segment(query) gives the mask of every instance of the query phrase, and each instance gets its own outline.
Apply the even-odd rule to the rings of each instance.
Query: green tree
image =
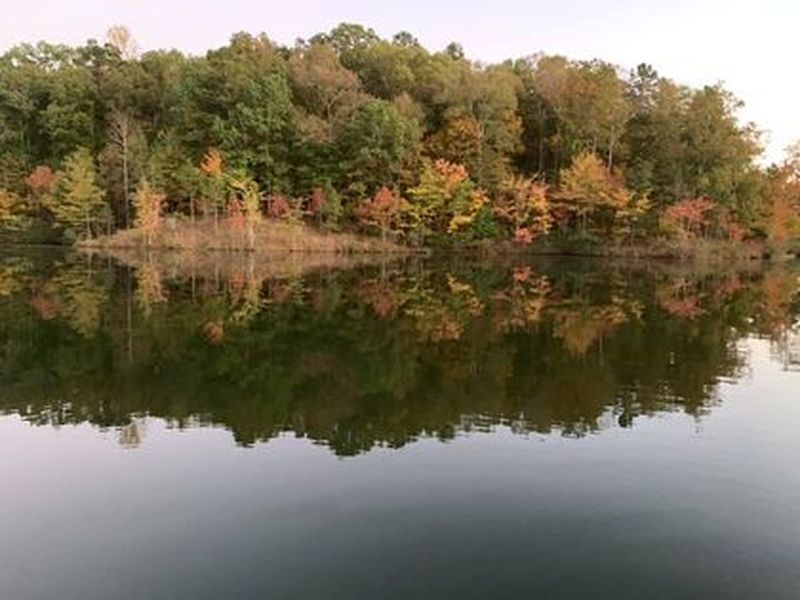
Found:
[[[350,189],[356,192],[371,194],[384,185],[398,185],[404,168],[413,159],[419,150],[419,130],[414,122],[400,115],[395,106],[389,102],[378,100],[371,100],[358,110],[344,131],[339,144],[340,151]]]
[[[288,61],[291,87],[293,92],[294,110],[293,120],[300,143],[293,144],[291,157],[293,184],[293,189],[305,191],[327,179],[340,180],[341,168],[336,143],[357,109],[369,98],[362,90],[358,76],[344,67],[333,47],[320,42],[294,49]]]
[[[63,170],[59,173],[58,195],[51,209],[57,222],[73,235],[87,239],[91,238],[99,222],[108,220],[108,206],[105,201],[103,190],[98,186],[96,169],[91,153],[85,148],[79,148],[66,158]]]

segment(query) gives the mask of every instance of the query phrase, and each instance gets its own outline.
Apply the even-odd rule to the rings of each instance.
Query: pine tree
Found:
[[[87,239],[92,238],[93,226],[102,215],[107,212],[107,207],[102,189],[97,185],[97,175],[93,159],[89,151],[84,148],[79,148],[67,157],[63,170],[59,176],[59,191],[58,200],[52,207],[52,211],[58,223],[78,236],[82,235]]]

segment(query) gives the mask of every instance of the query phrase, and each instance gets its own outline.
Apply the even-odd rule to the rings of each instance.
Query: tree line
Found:
[[[19,45],[0,56],[0,220],[7,231],[43,226],[74,239],[136,226],[150,232],[161,226],[165,212],[180,218],[245,223],[251,244],[253,223],[266,217],[333,230],[352,229],[417,244],[506,239],[524,245],[546,238],[622,244],[664,239],[690,244],[702,238],[751,241],[784,248],[800,233],[800,152],[792,151],[784,164],[760,167],[760,133],[736,118],[741,103],[719,84],[693,89],[674,82],[644,64],[628,72],[603,60],[579,61],[542,53],[493,65],[470,61],[456,42],[439,52],[428,51],[407,31],[385,40],[363,25],[343,24],[286,48],[263,35],[235,34],[227,45],[196,57],[163,50],[140,53],[128,29],[112,27],[104,44],[91,40],[79,48],[45,43]]]

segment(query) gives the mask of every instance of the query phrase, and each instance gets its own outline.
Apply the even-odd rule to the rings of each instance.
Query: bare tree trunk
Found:
[[[559,122],[556,130],[556,134],[558,142],[556,148],[555,166],[556,168],[555,175],[556,183],[555,181],[557,187],[560,183],[563,142],[561,135],[561,126]]]
[[[123,154],[122,158],[123,166],[123,193],[125,227],[127,230],[130,226],[129,190],[129,176],[128,153],[128,129],[126,123],[122,140],[122,150]]]
[[[116,110],[112,113],[109,131],[111,141],[119,150],[121,154],[123,183],[123,215],[125,228],[130,228],[130,185],[129,162],[129,145],[131,126],[130,115],[124,112]]]
[[[614,143],[612,140],[609,144],[607,164],[607,168],[609,175],[612,171],[613,165],[613,156],[614,158],[613,149]]]
[[[542,176],[544,176],[545,164],[544,156],[545,140],[545,130],[546,114],[544,110],[540,108],[539,115],[539,123],[538,156],[538,173]]]
[[[544,176],[545,165],[544,154],[545,142],[543,134],[541,134],[538,143],[538,168],[537,170],[540,175]]]

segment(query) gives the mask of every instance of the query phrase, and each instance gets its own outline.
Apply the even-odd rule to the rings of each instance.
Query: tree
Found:
[[[662,227],[669,233],[684,241],[691,239],[699,235],[704,237],[711,225],[710,213],[717,208],[717,204],[709,199],[700,197],[701,198],[686,199],[671,206],[665,211],[662,217]]]
[[[758,133],[752,125],[739,126],[736,113],[743,104],[731,94],[718,86],[708,86],[693,93],[683,123],[686,150],[684,158],[685,170],[691,196],[708,196],[735,213],[747,222],[751,222],[761,210],[757,189],[752,186],[752,160],[760,153]]]
[[[334,48],[328,44],[316,43],[293,50],[288,63],[291,83],[294,93],[294,100],[310,116],[315,117],[326,130],[317,134],[329,140],[337,128],[367,99],[361,88],[361,84],[357,75],[342,65]]]
[[[311,43],[326,43],[331,45],[340,55],[348,68],[352,68],[350,64],[357,59],[358,52],[370,47],[380,39],[372,28],[366,28],[362,25],[350,23],[341,23],[334,28],[328,33],[319,34],[310,39]]]
[[[135,59],[138,54],[138,46],[127,26],[117,24],[108,29],[106,36],[108,45],[115,49],[122,60],[127,61]]]
[[[29,188],[31,193],[30,198],[30,209],[35,216],[41,216],[43,210],[52,206],[53,202],[53,194],[55,193],[58,181],[58,177],[48,165],[38,165],[25,180],[25,182]]]
[[[357,216],[361,225],[367,227],[374,226],[378,228],[381,234],[381,239],[385,242],[389,232],[397,226],[398,219],[406,203],[403,199],[396,195],[387,187],[383,185],[372,199],[363,201],[356,211]]]
[[[41,162],[49,162],[54,159],[60,159],[77,147],[94,148],[95,136],[95,97],[96,91],[95,82],[90,72],[77,66],[63,68],[49,74],[48,105],[38,116],[40,131],[50,146]]]
[[[230,184],[240,200],[244,216],[247,235],[247,247],[251,250],[255,249],[255,229],[258,223],[261,219],[261,194],[257,182],[248,176],[240,174],[231,177]]]
[[[411,200],[408,211],[413,221],[414,227],[420,235],[425,236],[435,233],[443,233],[455,234],[472,224],[488,200],[484,191],[476,186],[469,178],[469,174],[463,166],[442,160],[426,162],[418,185],[408,190],[408,194]]]
[[[568,89],[568,80],[571,69],[569,61],[561,56],[539,56],[534,59],[533,72],[530,79],[529,89],[530,99],[534,104],[534,117],[539,137],[537,152],[540,158],[538,165],[540,172],[545,170],[546,145],[552,155],[552,167],[555,181],[558,181],[564,159],[565,137],[565,118]],[[548,121],[552,121],[552,125],[548,127]]]
[[[17,195],[3,188],[0,188],[0,226],[6,226],[13,220],[19,207],[20,199]]]
[[[394,105],[388,102],[372,99],[357,111],[343,133],[339,146],[350,188],[368,193],[376,191],[384,185],[398,185],[404,167],[419,150],[419,131],[415,123],[400,115]]]
[[[689,90],[659,76],[648,68],[642,66],[629,87],[633,112],[624,138],[630,159],[627,168],[627,177],[629,185],[638,192],[649,193],[659,209],[693,194],[686,169],[686,133],[683,125],[688,104]]]
[[[483,129],[480,123],[472,116],[460,112],[449,116],[442,128],[426,139],[425,144],[426,153],[435,159],[443,159],[449,162],[462,164],[471,172],[480,168],[483,148]]]
[[[85,148],[79,148],[67,157],[64,168],[59,174],[58,197],[52,209],[57,222],[75,235],[90,239],[93,234],[93,228],[99,219],[108,217],[108,207],[104,200],[104,193],[97,183],[97,174],[91,153]]]
[[[188,212],[192,223],[195,222],[198,211],[198,201],[208,198],[206,194],[210,185],[208,177],[181,146],[174,135],[166,135],[153,144],[143,170],[146,177],[151,184],[164,192],[170,202],[171,206],[182,212]]]
[[[109,117],[108,132],[109,148],[113,151],[108,155],[111,162],[119,162],[122,176],[121,195],[123,222],[126,228],[130,226],[130,168],[129,164],[131,159],[131,139],[135,134],[133,120],[129,112],[125,111],[114,110]]]
[[[520,136],[522,131],[522,125],[518,115],[517,91],[521,83],[516,74],[506,66],[479,67],[464,61],[451,63],[437,83],[434,101],[446,107],[443,114],[445,126],[450,132],[442,135],[461,139],[469,151],[470,156],[453,157],[451,159],[468,164],[472,178],[479,185],[493,192],[508,175],[512,158],[521,148]]]
[[[309,200],[309,211],[317,220],[318,226],[325,226],[330,228],[334,228],[338,227],[342,214],[341,198],[329,180],[327,180],[320,186],[315,186],[312,190]]]
[[[317,186],[312,189],[308,204],[308,209],[312,216],[316,218],[318,225],[321,225],[326,206],[327,200],[324,190],[321,187]]]
[[[147,246],[151,246],[152,242],[153,236],[157,231],[161,223],[161,215],[165,196],[153,188],[146,179],[143,179],[137,188],[133,201],[135,213],[135,226],[139,229],[144,232]]]
[[[767,209],[764,219],[763,227],[771,250],[777,254],[784,254],[789,247],[790,243],[800,238],[800,145],[796,144],[787,149],[787,157],[783,164],[772,168],[769,172]]]
[[[561,188],[558,195],[559,203],[577,217],[582,232],[586,231],[589,216],[601,209],[609,209],[613,213],[627,206],[632,201],[632,196],[621,181],[613,174],[608,172],[607,168],[595,154],[590,152],[586,152],[577,156],[570,167],[563,171],[561,177]]]
[[[547,234],[552,226],[553,220],[550,210],[550,203],[547,196],[548,186],[540,181],[518,177],[514,177],[506,181],[498,197],[493,206],[494,214],[501,220],[511,225],[515,237],[519,242],[530,243],[537,237]]]
[[[293,189],[305,190],[325,179],[338,180],[341,175],[341,167],[336,144],[353,115],[368,99],[356,74],[343,66],[334,48],[325,42],[299,46],[293,50],[288,62],[290,81],[293,93],[294,109],[293,122],[301,143],[292,145]]]
[[[198,154],[210,147],[218,148],[232,167],[247,169],[263,188],[269,191],[288,188],[291,166],[290,158],[294,134],[292,93],[283,52],[265,35],[254,36],[240,32],[233,36],[228,46],[209,52],[204,59],[192,61],[186,66],[186,74],[179,97],[180,109],[175,111],[175,128],[179,137],[187,147]]]
[[[464,239],[492,238],[503,232],[526,242],[542,235],[546,227],[514,212],[536,198],[529,180],[548,186],[549,214],[562,232],[572,225],[622,239],[659,234],[665,211],[686,199],[711,198],[717,205],[707,234],[718,237],[781,240],[792,235],[782,229],[794,207],[783,196],[791,185],[757,162],[761,139],[754,125],[739,121],[741,102],[719,84],[695,89],[673,82],[645,63],[626,75],[613,63],[540,54],[495,64],[471,61],[456,42],[437,52],[430,52],[405,30],[386,40],[365,26],[345,22],[326,32],[284,47],[263,34],[236,33],[226,44],[197,57],[173,51],[140,52],[126,26],[112,26],[103,43],[91,40],[77,47],[49,43],[21,44],[0,54],[0,187],[30,202],[25,227],[39,220],[52,221],[55,194],[44,170],[37,174],[45,184],[27,185],[34,166],[61,165],[76,148],[87,148],[96,159],[100,186],[110,206],[108,224],[131,226],[130,206],[134,185],[143,178],[165,195],[164,204],[188,215],[226,213],[232,175],[252,180],[267,198],[284,198],[294,221],[301,222],[305,205],[321,227],[353,224],[361,199],[374,197],[383,186],[412,203],[402,217],[414,220],[420,235],[451,235]],[[454,195],[442,194],[435,173],[438,160],[463,167],[468,174]]]
[[[615,66],[601,61],[582,62],[570,69],[567,80],[566,101],[563,116],[573,138],[572,143],[580,150],[601,153],[605,156],[608,171],[613,170],[615,151],[624,132],[630,111],[625,83],[618,75]]]
[[[213,209],[215,229],[218,225],[220,210],[224,210],[225,196],[224,163],[221,153],[217,149],[213,148],[206,152],[200,165],[200,169],[207,179],[207,183],[206,192],[212,203]]]

